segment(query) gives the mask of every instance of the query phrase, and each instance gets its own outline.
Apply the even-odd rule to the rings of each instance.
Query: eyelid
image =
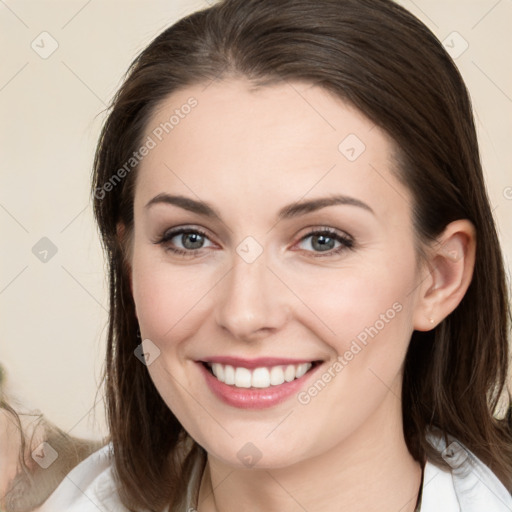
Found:
[[[152,243],[157,245],[160,244],[164,245],[170,241],[173,238],[182,234],[191,233],[196,233],[202,236],[207,239],[212,243],[216,243],[211,239],[213,238],[206,229],[200,226],[196,225],[181,225],[167,228],[160,232],[152,239]],[[200,251],[206,248],[195,249],[197,250],[188,249],[187,252],[191,253]]]
[[[318,225],[316,226],[309,226],[306,233],[299,237],[292,247],[296,246],[308,238],[317,235],[323,235],[327,234],[329,238],[333,238],[341,244],[339,247],[324,251],[317,252],[313,251],[301,250],[310,254],[314,257],[322,257],[327,258],[330,256],[335,256],[348,249],[353,251],[355,242],[353,237],[346,232],[327,226]],[[173,238],[182,234],[191,233],[198,233],[213,244],[215,244],[205,229],[196,225],[184,225],[166,229],[153,243],[164,245]],[[164,250],[190,257],[198,257],[202,255],[204,251],[209,251],[212,247],[203,247],[196,249],[183,249],[179,247],[169,247]]]
[[[352,236],[347,232],[330,226],[324,225],[312,225],[305,228],[306,232],[301,235],[298,240],[302,240],[306,237],[319,233],[327,233],[348,239],[354,240]]]
[[[159,233],[153,243],[157,244],[163,242],[172,238],[180,234],[190,232],[198,233],[207,238],[211,241],[211,238],[206,229],[196,225],[182,225],[180,226],[176,226],[171,228],[167,228]]]
[[[310,253],[315,257],[320,257],[324,256],[327,257],[335,255],[347,249],[353,250],[355,247],[355,239],[349,233],[327,226],[309,226],[307,232],[300,237],[294,245],[294,247],[310,237],[317,235],[323,235],[327,234],[329,238],[333,238],[341,244],[338,248],[334,248],[324,252],[306,251],[306,252]]]

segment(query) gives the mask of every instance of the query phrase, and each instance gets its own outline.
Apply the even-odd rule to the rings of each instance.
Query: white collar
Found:
[[[443,458],[449,465],[449,469],[440,468],[428,460],[425,466],[423,483],[422,500],[420,512],[512,512],[512,497],[505,487],[489,468],[468,449],[449,434],[446,441],[438,431],[432,431],[426,436],[429,443],[441,453]]]
[[[443,456],[451,468],[440,468],[428,460],[425,465],[422,489],[422,499],[420,512],[512,512],[512,497],[505,487],[486,465],[454,438],[447,435],[448,442],[437,432],[432,431],[426,438]],[[57,510],[66,510],[66,512],[96,512],[103,509],[129,512],[120,502],[112,469],[112,444],[109,443],[88,457],[72,470],[40,509],[39,512],[53,512]],[[202,475],[198,458],[183,502],[172,510],[191,511],[193,495]]]

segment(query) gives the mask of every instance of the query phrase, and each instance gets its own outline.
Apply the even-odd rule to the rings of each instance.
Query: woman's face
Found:
[[[389,138],[362,114],[320,88],[301,83],[270,86],[254,91],[246,81],[236,80],[191,87],[175,93],[162,103],[147,126],[144,139],[147,148],[138,171],[134,204],[134,230],[132,252],[132,288],[149,371],[159,393],[187,431],[212,456],[232,466],[281,467],[316,456],[359,438],[378,439],[381,432],[401,431],[401,368],[415,322],[419,276],[414,249],[410,194],[393,175],[392,145]],[[213,363],[217,378],[207,368]]]

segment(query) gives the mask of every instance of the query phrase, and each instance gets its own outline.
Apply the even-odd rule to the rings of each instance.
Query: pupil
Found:
[[[182,235],[182,242],[183,246],[189,249],[196,249],[201,247],[203,240],[202,241],[203,236],[196,233],[187,233]],[[188,239],[192,243],[186,243]]]
[[[315,249],[319,249],[321,251],[325,251],[333,248],[335,240],[333,238],[325,236],[326,235],[314,235],[312,244]],[[315,240],[317,243],[318,245],[315,244]]]

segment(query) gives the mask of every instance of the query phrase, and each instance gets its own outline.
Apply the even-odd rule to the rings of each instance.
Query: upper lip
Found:
[[[265,357],[250,359],[228,356],[213,356],[200,360],[200,362],[207,363],[219,363],[225,365],[230,365],[234,367],[243,367],[248,369],[252,369],[260,367],[267,367],[283,365],[296,365],[306,363],[313,363],[319,360],[317,359],[303,359],[287,358]]]

